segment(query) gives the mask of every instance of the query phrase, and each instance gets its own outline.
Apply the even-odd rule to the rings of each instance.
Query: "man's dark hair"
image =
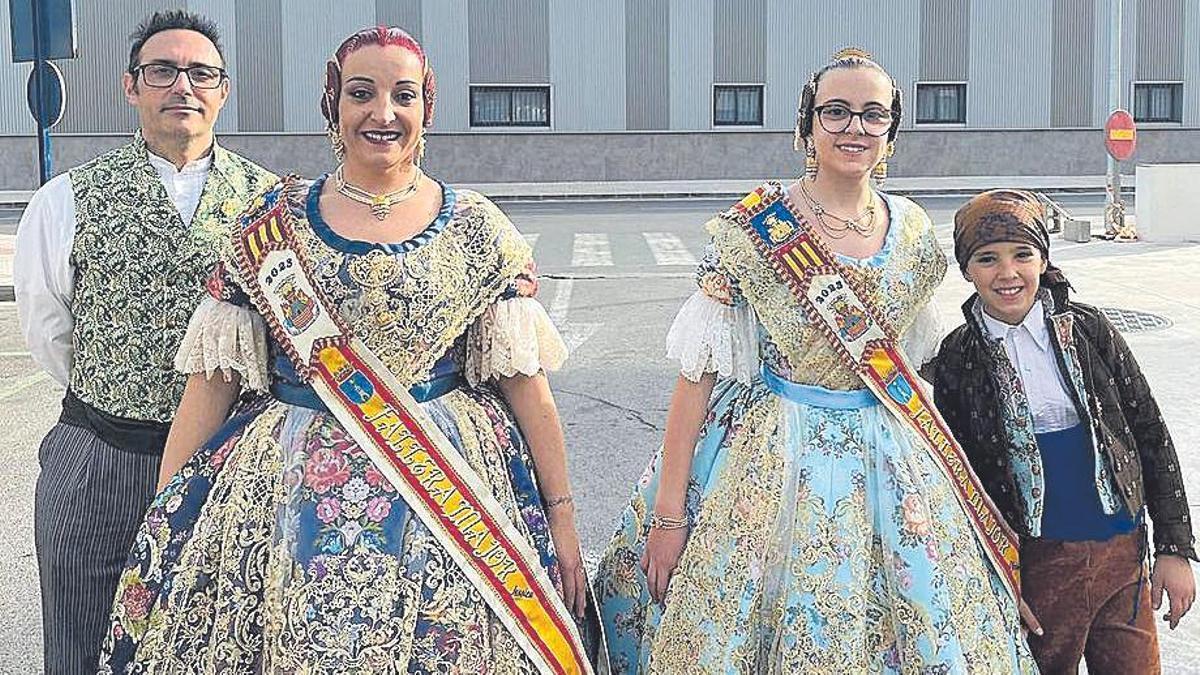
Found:
[[[157,11],[139,25],[130,36],[131,43],[128,70],[132,75],[140,64],[140,52],[147,40],[159,32],[178,29],[195,31],[208,39],[214,46],[224,65],[225,57],[221,46],[219,32],[215,23],[201,15],[183,10]]]

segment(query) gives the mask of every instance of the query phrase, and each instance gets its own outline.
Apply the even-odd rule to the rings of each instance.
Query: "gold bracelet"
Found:
[[[573,503],[573,495],[569,494],[550,498],[545,500],[545,507],[547,510],[568,504]]]
[[[686,515],[677,517],[660,515],[656,512],[651,512],[649,520],[649,525],[651,529],[671,530],[688,528],[689,524]]]

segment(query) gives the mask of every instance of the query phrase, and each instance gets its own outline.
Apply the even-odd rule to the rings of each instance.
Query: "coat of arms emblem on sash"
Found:
[[[295,283],[294,275],[281,280],[278,289],[279,294],[282,299],[283,319],[284,326],[291,335],[298,335],[311,326],[318,316],[319,308],[314,298],[308,294]]]

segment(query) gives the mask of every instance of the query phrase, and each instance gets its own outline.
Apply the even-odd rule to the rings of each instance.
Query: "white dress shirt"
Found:
[[[76,227],[75,199],[69,173],[63,173],[55,177],[34,193],[18,225],[13,273],[14,288],[22,332],[35,362],[63,386],[68,386],[73,357],[72,338],[74,320],[71,311],[75,272],[71,256]],[[185,226],[189,225],[196,211],[211,165],[213,152],[189,163],[179,170],[169,161],[150,152],[149,159]]]
[[[1032,307],[1021,324],[1013,326],[982,312],[984,323],[991,337],[1001,340],[1011,363],[1020,377],[1033,419],[1035,433],[1059,431],[1079,424],[1079,418],[1065,381],[1057,364],[1055,352],[1047,326],[1042,301],[1038,300]]]

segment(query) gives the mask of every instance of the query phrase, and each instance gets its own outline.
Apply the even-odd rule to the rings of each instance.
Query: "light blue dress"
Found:
[[[811,325],[781,300],[743,234],[723,216],[708,224],[714,240],[698,273],[699,289],[682,308],[668,337],[669,354],[681,361],[683,375],[695,381],[707,371],[720,375],[696,446],[687,498],[690,537],[672,578],[665,607],[651,603],[639,563],[657,490],[661,455],[656,455],[641,478],[600,565],[596,584],[615,672],[709,673],[902,672],[1036,673],[1036,669],[1020,631],[1017,609],[983,552],[953,486],[917,439],[878,404]],[[936,348],[937,331],[922,312],[947,267],[926,214],[908,199],[885,197],[891,217],[883,249],[871,259],[842,259],[916,362]]]

